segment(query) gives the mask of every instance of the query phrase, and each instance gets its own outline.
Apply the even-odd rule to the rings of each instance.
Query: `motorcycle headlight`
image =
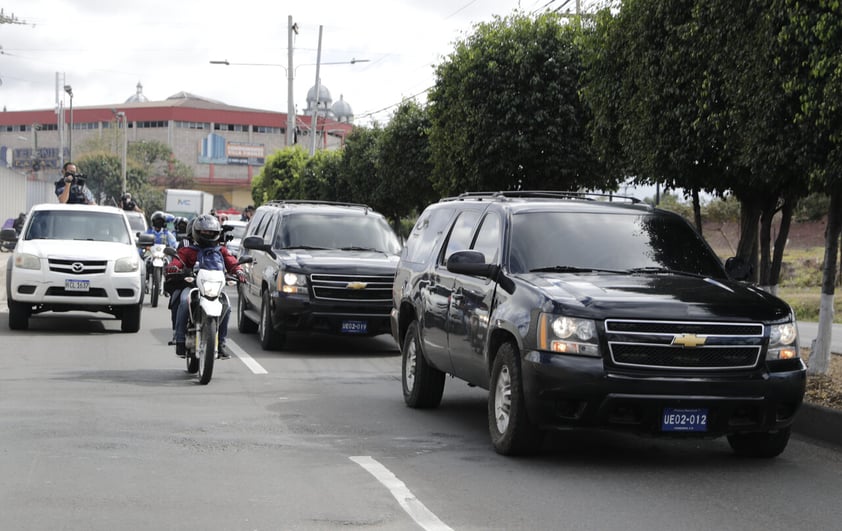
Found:
[[[538,332],[538,349],[556,353],[596,357],[601,357],[595,322],[591,320],[543,313],[539,315]]]
[[[35,255],[24,253],[19,253],[14,255],[14,267],[22,269],[39,270],[41,267],[40,259]]]
[[[215,298],[219,296],[222,289],[224,285],[224,281],[208,280],[204,280],[202,283],[201,290],[207,297],[211,298]]]
[[[301,294],[306,295],[308,292],[306,275],[290,272],[286,272],[278,275],[277,288],[280,293],[287,294]]]
[[[779,360],[794,359],[799,357],[798,337],[797,328],[795,321],[770,326],[769,343],[766,355],[766,360]]]
[[[124,257],[119,259],[115,262],[114,269],[115,273],[133,272],[138,270],[140,266],[140,262],[138,256],[134,255],[132,256]]]

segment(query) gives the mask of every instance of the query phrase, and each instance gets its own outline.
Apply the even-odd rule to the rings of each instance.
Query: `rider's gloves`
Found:
[[[166,274],[169,276],[174,275],[178,275],[182,273],[182,269],[178,265],[173,263],[174,262],[170,262],[167,267],[166,270]]]
[[[243,270],[238,270],[236,273],[237,278],[240,283],[245,283],[247,279],[245,274]]]

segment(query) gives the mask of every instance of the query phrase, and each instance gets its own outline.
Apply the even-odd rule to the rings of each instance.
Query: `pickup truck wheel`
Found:
[[[774,458],[781,454],[787,446],[791,432],[791,427],[787,427],[774,432],[744,433],[740,433],[728,435],[727,439],[732,449],[738,456],[754,458]]]
[[[488,398],[488,422],[490,435],[495,449],[500,455],[528,455],[537,452],[543,441],[543,432],[534,425],[528,415],[525,405],[518,349],[511,343],[503,343],[499,348],[494,360]]]
[[[435,408],[439,406],[442,398],[445,379],[445,373],[430,365],[425,358],[421,349],[417,323],[413,322],[408,326],[402,349],[402,384],[405,403],[411,408]]]
[[[142,303],[137,305],[128,306],[123,309],[121,317],[121,331],[127,333],[134,333],[139,332],[141,320],[141,309]]]
[[[271,317],[270,299],[269,292],[265,291],[262,297],[260,320],[258,327],[258,335],[260,340],[261,346],[264,350],[277,350],[282,348],[285,339],[283,335],[275,331],[272,326]]]
[[[245,334],[254,333],[258,330],[258,324],[254,322],[246,316],[245,312],[246,306],[245,297],[243,293],[239,291],[238,296],[237,312],[238,322],[238,331]]]
[[[8,299],[9,315],[9,328],[13,330],[28,330],[29,318],[31,313],[31,309],[29,305]]]

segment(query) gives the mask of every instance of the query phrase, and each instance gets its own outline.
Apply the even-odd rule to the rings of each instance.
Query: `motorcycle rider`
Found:
[[[191,271],[201,252],[215,251],[221,255],[226,270],[229,275],[236,275],[240,282],[245,282],[246,278],[243,270],[233,255],[229,253],[228,249],[220,244],[222,229],[218,219],[210,215],[201,215],[192,221],[192,232],[193,244],[179,248],[177,257],[174,257],[167,268],[167,281],[177,283],[179,277],[183,277],[184,271]],[[175,338],[176,354],[180,357],[186,357],[186,348],[185,344],[187,330],[190,289],[181,289],[176,311]],[[229,307],[220,320],[218,328],[219,344],[218,348],[220,359],[229,359],[230,355],[226,343],[228,328],[228,323],[231,312]]]
[[[146,234],[152,234],[155,239],[155,244],[166,244],[167,246],[175,248],[177,243],[176,238],[166,227],[167,215],[160,211],[155,211],[150,218],[151,226],[147,229]]]

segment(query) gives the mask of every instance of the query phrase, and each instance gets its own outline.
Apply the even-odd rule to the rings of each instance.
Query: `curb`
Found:
[[[793,425],[793,432],[827,443],[838,446],[842,446],[842,412],[822,406],[804,402],[797,413]]]

